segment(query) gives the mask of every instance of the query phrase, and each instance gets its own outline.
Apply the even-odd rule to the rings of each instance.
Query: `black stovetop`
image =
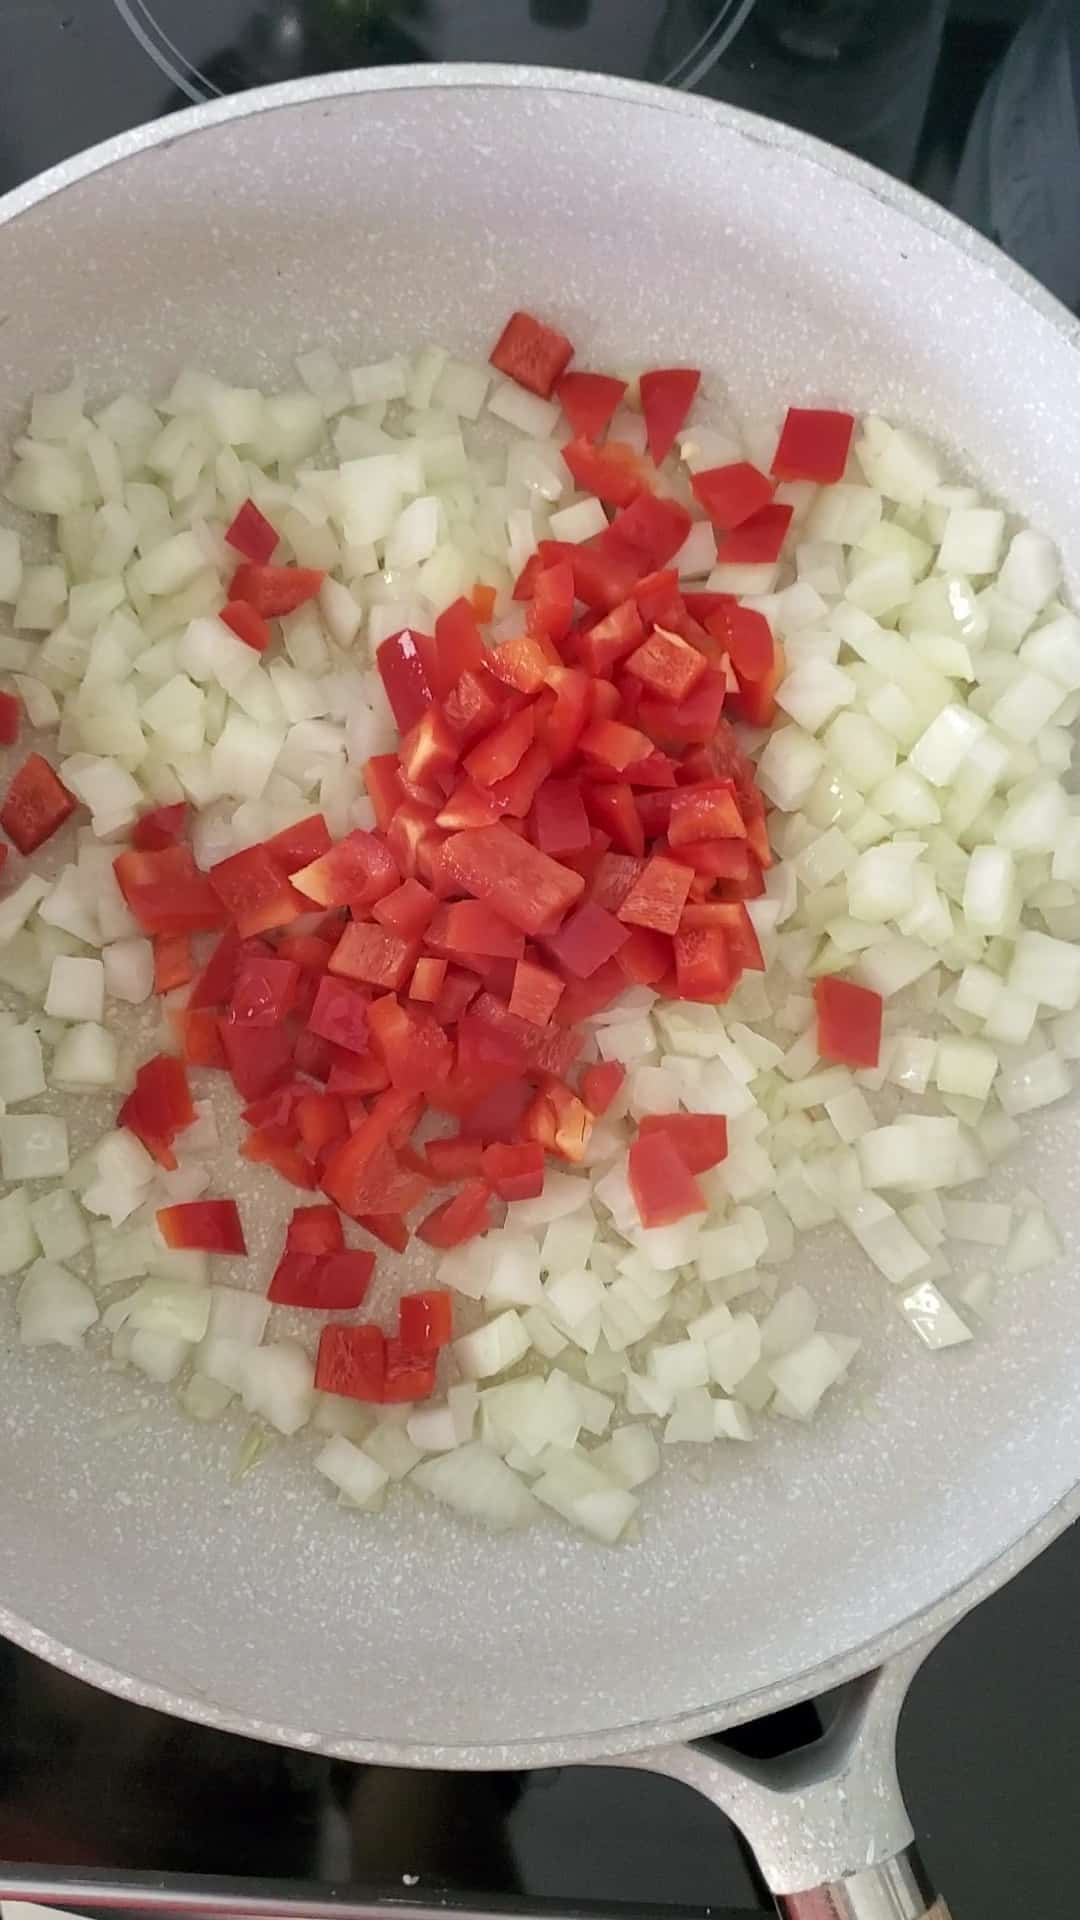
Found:
[[[0,0],[0,191],[108,135],[204,97],[331,68],[422,59],[511,59],[603,69],[684,86],[808,127],[918,185],[980,225],[1076,308],[1080,294],[1080,0],[666,0]],[[260,1879],[265,1889],[350,1880],[363,1895],[574,1904],[710,1910],[714,1920],[768,1911],[768,1902],[736,1836],[706,1804],[670,1782],[609,1769],[510,1776],[409,1774],[333,1765],[167,1720],[80,1686],[0,1641],[0,1861]],[[901,1729],[901,1769],[926,1858],[960,1920],[1075,1920],[1078,1899],[1064,1844],[1077,1808],[1080,1760],[1080,1530],[1076,1530],[954,1631],[918,1677]],[[750,1732],[764,1752],[803,1741],[815,1727],[811,1708]]]

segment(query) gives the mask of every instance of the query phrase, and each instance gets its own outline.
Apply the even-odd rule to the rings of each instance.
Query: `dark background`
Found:
[[[341,1767],[172,1722],[90,1691],[0,1642],[0,1860],[281,1880],[352,1880],[362,1892],[427,1897],[437,1889],[632,1906],[710,1908],[714,1917],[765,1912],[769,1905],[732,1829],[688,1790],[647,1776],[600,1769],[510,1777],[409,1774]],[[693,76],[694,88],[811,128],[962,210],[1074,305],[1080,304],[1080,0],[1031,7],[1017,0],[758,0],[718,59]],[[144,32],[142,45],[111,0],[0,0],[0,192],[85,146],[200,96],[332,67],[426,56],[542,59],[676,80],[700,36],[740,9],[690,0],[420,0],[126,0]],[[901,1727],[901,1771],[928,1863],[961,1920],[1076,1920],[1079,1905],[1070,1847],[1080,1809],[1080,1534],[1075,1530],[950,1635],[917,1679]],[[771,1722],[747,1737],[765,1752],[811,1738],[817,1722],[809,1709]]]

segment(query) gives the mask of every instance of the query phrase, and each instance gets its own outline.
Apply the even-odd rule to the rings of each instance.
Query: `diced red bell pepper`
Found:
[[[509,1003],[510,1013],[537,1026],[545,1026],[550,1020],[564,989],[564,983],[555,973],[531,960],[522,958],[516,966]]]
[[[545,1168],[545,1151],[541,1142],[527,1141],[519,1144],[493,1143],[483,1150],[483,1174],[500,1200],[511,1202],[539,1197],[543,1189]]]
[[[569,915],[558,932],[546,937],[545,944],[564,972],[580,979],[588,979],[604,964],[612,959],[628,937],[628,929],[613,915],[594,901],[587,900]]]
[[[462,900],[440,908],[430,924],[426,936],[426,944],[433,952],[443,953],[468,965],[473,957],[520,959],[524,951],[524,935],[489,906],[477,900]]]
[[[279,1261],[267,1291],[267,1298],[275,1304],[322,1311],[347,1311],[359,1308],[368,1292],[374,1267],[374,1256],[369,1250],[344,1250],[320,1255],[286,1250]]]
[[[634,502],[616,516],[606,533],[597,536],[597,541],[608,553],[629,555],[635,563],[638,578],[666,566],[683,545],[691,527],[691,515],[678,501],[643,492]]]
[[[159,851],[182,840],[184,835],[187,815],[187,803],[177,802],[155,808],[142,815],[136,823],[132,833],[132,846],[140,851]]]
[[[577,656],[582,665],[595,675],[609,674],[617,664],[640,645],[645,631],[637,602],[632,598],[622,602],[580,634],[577,643]]]
[[[708,663],[703,655],[675,634],[657,626],[646,641],[629,656],[625,663],[625,671],[639,679],[657,697],[676,703],[686,699],[705,674]]]
[[[529,556],[516,579],[512,592],[513,601],[524,602],[531,599],[536,578],[545,563],[538,550]]]
[[[261,566],[269,562],[278,544],[279,537],[276,530],[261,512],[253,500],[248,497],[240,506],[224,535],[225,542],[247,560]]]
[[[403,1349],[409,1354],[426,1357],[437,1353],[451,1341],[453,1330],[453,1297],[446,1289],[431,1289],[402,1295],[399,1301],[399,1336]]]
[[[394,753],[371,757],[364,765],[364,782],[375,812],[378,829],[385,833],[391,824],[398,808],[405,798],[397,757]]]
[[[436,908],[436,901],[431,891],[414,878],[410,876],[397,888],[374,903],[372,910],[373,917],[381,925],[405,940],[416,940],[422,936]]]
[[[629,930],[630,937],[616,955],[616,963],[622,972],[625,980],[637,985],[653,985],[666,978],[673,965],[673,952],[670,937],[647,927],[634,927]]]
[[[636,553],[610,541],[610,529],[591,540],[580,544],[543,541],[539,543],[540,565],[550,565],[555,559],[566,558],[573,573],[576,598],[592,609],[607,612],[628,598],[641,574],[643,564]]]
[[[452,1071],[454,1057],[453,1045],[430,1012],[423,1008],[399,1004],[392,994],[372,1002],[368,1010],[368,1020],[374,1045],[384,1060],[392,1085],[408,1093],[422,1093],[436,1085]]]
[[[561,376],[555,391],[576,439],[596,441],[606,430],[626,390],[626,382],[610,376],[582,371],[570,371]]]
[[[185,933],[166,935],[156,935],[154,941],[154,992],[163,995],[192,981],[195,970],[190,935]]]
[[[268,1094],[248,1103],[243,1107],[241,1116],[251,1127],[291,1131],[293,1127],[293,1117],[297,1103],[309,1089],[302,1080],[296,1080],[289,1084],[280,1086]]]
[[[436,617],[433,654],[429,663],[429,678],[437,698],[442,699],[447,696],[463,672],[483,664],[487,658],[487,651],[480,633],[475,610],[468,599],[460,597]]]
[[[627,781],[630,785],[657,789],[672,789],[676,783],[676,767],[670,757],[654,749],[640,760],[631,763],[623,770]]]
[[[300,972],[296,963],[287,959],[241,956],[229,1009],[230,1020],[262,1027],[278,1026],[293,1008],[296,998]]]
[[[826,975],[815,983],[814,994],[817,1012],[818,1051],[822,1058],[859,1068],[875,1068],[879,1062],[883,1005],[881,996],[876,992],[836,976]]]
[[[267,621],[257,609],[244,599],[231,599],[219,611],[218,618],[232,631],[234,635],[253,650],[260,653],[267,649],[271,640],[271,630]]]
[[[487,583],[477,580],[471,589],[470,600],[477,620],[483,624],[490,622],[493,617],[497,596],[496,588]]]
[[[739,970],[735,962],[724,929],[716,926],[689,929],[676,933],[673,943],[679,998],[713,1004],[724,1002],[737,983]]]
[[[135,1087],[122,1104],[117,1117],[118,1125],[134,1133],[159,1164],[169,1170],[175,1169],[177,1162],[171,1148],[176,1136],[192,1124],[196,1117],[184,1065],[171,1055],[160,1054],[137,1068]]]
[[[445,702],[443,710],[447,722],[464,747],[469,746],[494,729],[518,703],[516,694],[485,666],[464,671]]]
[[[354,829],[316,860],[292,874],[290,883],[308,899],[322,906],[363,909],[400,887],[401,878],[391,852],[382,837],[365,829]]]
[[[210,879],[196,868],[190,849],[184,846],[171,846],[153,852],[123,851],[114,860],[114,870],[124,898],[143,931],[150,934],[169,934],[213,930],[223,926],[227,913]]]
[[[463,969],[450,965],[444,978],[443,985],[434,1007],[435,1017],[443,1027],[455,1025],[479,991],[479,982],[476,976]]]
[[[549,757],[552,769],[557,770],[569,761],[578,743],[589,712],[590,686],[588,675],[578,668],[552,669],[549,680],[554,699],[545,712],[538,711],[537,740]]]
[[[368,1003],[363,993],[339,979],[335,979],[328,973],[320,981],[308,1022],[309,1032],[335,1045],[344,1047],[352,1053],[364,1054],[369,1048]]]
[[[641,578],[634,588],[634,597],[643,621],[647,625],[657,624],[668,626],[673,618],[685,611],[685,601],[680,589],[678,570],[669,567],[657,569]]]
[[[733,783],[727,779],[706,785],[682,787],[672,795],[668,821],[668,839],[673,848],[699,840],[746,838],[746,830]]]
[[[631,788],[625,782],[590,783],[586,790],[585,799],[589,817],[610,835],[612,845],[620,852],[636,856],[644,854],[645,840],[644,830]]]
[[[620,1062],[613,1061],[596,1063],[585,1068],[581,1076],[581,1095],[590,1112],[597,1118],[607,1112],[625,1080],[627,1070]]]
[[[0,825],[21,854],[29,855],[53,835],[67,820],[78,803],[40,753],[31,753],[11,780],[0,814]]]
[[[566,336],[521,309],[512,313],[489,357],[490,364],[523,387],[543,398],[550,396],[573,355],[573,348]]]
[[[443,957],[427,955],[417,960],[408,988],[408,998],[434,1006],[438,1002],[443,989],[449,962]]]
[[[695,841],[670,847],[672,858],[691,867],[697,875],[709,880],[745,880],[750,872],[751,858],[746,840],[732,838],[724,840]],[[687,917],[693,910],[689,904],[682,915],[681,927],[706,924],[705,920],[695,921]],[[690,899],[695,898],[692,890]]]
[[[671,1225],[693,1214],[706,1211],[706,1203],[697,1179],[689,1170],[668,1133],[658,1131],[649,1133],[641,1132],[631,1145],[628,1157],[628,1179],[642,1225],[648,1228]]]
[[[331,1056],[325,1077],[328,1091],[339,1094],[348,1102],[367,1095],[380,1093],[389,1087],[389,1078],[382,1060],[373,1053],[359,1055],[324,1041],[311,1034],[301,1034],[297,1046],[297,1063],[299,1067],[301,1051],[304,1042],[326,1049]]]
[[[608,441],[599,446],[586,439],[575,439],[563,446],[561,453],[577,488],[615,507],[628,507],[650,483],[643,460],[633,447],[623,442]]]
[[[483,1144],[479,1138],[468,1137],[460,1134],[433,1139],[426,1143],[425,1152],[434,1177],[441,1182],[446,1182],[479,1176],[482,1169]]]
[[[433,706],[426,710],[401,741],[399,755],[403,777],[414,785],[438,786],[448,781],[456,766],[460,751],[460,741],[452,731],[438,708]]]
[[[325,577],[324,570],[297,567],[244,564],[237,569],[229,585],[228,600],[248,602],[264,619],[288,614],[317,595]]]
[[[393,991],[403,986],[410,976],[419,953],[418,942],[405,940],[382,926],[354,921],[347,925],[330,961],[330,973]]]
[[[765,971],[765,964],[756,930],[744,903],[709,900],[697,905],[688,905],[683,913],[680,932],[714,926],[723,929],[731,958],[737,968],[753,971]]]
[[[556,644],[565,638],[572,624],[575,593],[573,571],[568,563],[560,562],[539,572],[534,583],[533,597],[527,612],[527,632],[532,637],[549,640]]]
[[[408,1226],[399,1215],[385,1214],[356,1215],[358,1225],[396,1252],[404,1252],[409,1242],[410,1234]]]
[[[231,996],[242,949],[240,936],[234,927],[229,927],[222,935],[194,984],[188,1000],[189,1009],[211,1008],[225,1005]]]
[[[387,832],[387,845],[401,877],[419,877],[428,883],[432,875],[425,870],[427,857],[431,850],[440,844],[443,836],[436,824],[436,810],[406,799],[398,808]]]
[[[21,725],[22,705],[17,695],[4,692],[0,694],[0,746],[11,746],[17,742]]]
[[[266,851],[277,866],[289,876],[316,861],[331,850],[333,842],[324,817],[321,813],[315,813],[280,831],[262,843]]]
[[[235,1023],[222,1019],[219,1028],[230,1074],[238,1090],[245,1100],[256,1100],[285,1084],[293,1075],[293,1045],[289,1034],[282,1028],[261,1028]]]
[[[320,1255],[342,1251],[344,1247],[344,1239],[340,1216],[336,1208],[330,1205],[315,1205],[295,1209],[288,1224],[286,1236],[286,1252],[310,1255]]]
[[[340,1096],[327,1092],[304,1093],[296,1103],[295,1122],[300,1142],[308,1159],[315,1164],[326,1147],[349,1132],[348,1121],[343,1101]]]
[[[626,924],[647,927],[663,933],[674,935],[678,929],[680,917],[689,892],[691,876],[688,869],[661,855],[653,855],[617,910],[617,917]]]
[[[471,779],[465,779],[456,786],[436,816],[436,826],[447,831],[457,831],[489,825],[501,818],[504,809],[489,788],[478,787]]]
[[[718,559],[721,564],[768,564],[778,560],[793,513],[792,506],[774,502],[761,508],[725,535],[718,549]]]
[[[424,1219],[416,1229],[417,1237],[436,1248],[447,1249],[463,1244],[488,1229],[491,1224],[490,1210],[491,1190],[485,1178],[470,1179],[453,1198],[443,1203]]]
[[[194,1201],[159,1209],[156,1214],[157,1226],[167,1246],[172,1249],[197,1250],[230,1254],[245,1254],[247,1249],[240,1216],[235,1202],[227,1199]]]
[[[700,370],[678,368],[648,371],[640,376],[639,387],[650,455],[657,465],[665,459],[686,419],[700,383]]]
[[[513,925],[529,935],[554,930],[570,906],[584,891],[584,880],[500,824],[451,836],[442,849],[442,864],[463,891],[486,901]]]
[[[503,684],[527,696],[535,695],[545,683],[548,669],[559,662],[551,657],[558,650],[537,635],[531,633],[504,641],[485,655],[490,670]]]
[[[255,845],[217,863],[206,877],[213,895],[233,922],[242,937],[247,938],[285,926],[308,910],[308,902],[294,888],[266,845]]]
[[[579,779],[548,779],[538,788],[533,807],[531,838],[540,850],[554,857],[578,850],[590,844],[590,829]]]
[[[226,1066],[226,1059],[218,1028],[217,1016],[212,1010],[177,1009],[173,1011],[170,1018],[180,1046],[185,1064],[219,1070]]]
[[[692,480],[692,491],[714,525],[725,532],[737,527],[770,504],[776,484],[749,462],[740,461],[694,473]]]
[[[252,1164],[270,1166],[282,1179],[304,1191],[313,1191],[316,1184],[315,1175],[300,1149],[277,1129],[267,1128],[250,1131],[239,1148],[241,1157]]]
[[[545,746],[535,743],[526,750],[518,765],[510,775],[494,784],[488,791],[500,814],[508,823],[524,819],[533,803],[537,792],[552,770],[552,761]]]
[[[752,678],[741,673],[737,674],[737,689],[729,702],[734,716],[753,726],[769,726],[775,715],[775,692],[786,674],[785,655],[779,643],[774,642],[772,664],[767,673],[761,678]]]
[[[624,854],[607,853],[601,858],[589,889],[590,898],[613,913],[617,912],[645,870],[646,861]]]
[[[639,1122],[639,1137],[662,1132],[671,1142],[692,1175],[709,1171],[725,1159],[728,1151],[727,1121],[724,1115],[680,1113],[644,1115]]]
[[[406,1350],[401,1340],[390,1337],[386,1343],[386,1365],[382,1397],[385,1404],[408,1404],[429,1398],[434,1392],[436,1380],[436,1361],[434,1357],[413,1355]]]
[[[411,629],[404,629],[382,641],[376,651],[376,663],[398,728],[404,734],[415,724],[434,697],[420,640],[430,637],[416,635]]]
[[[528,705],[497,726],[477,743],[465,757],[464,769],[475,784],[488,788],[510,776],[518,765],[534,738],[536,720],[535,707]]]
[[[584,1160],[593,1126],[593,1116],[578,1095],[558,1079],[551,1077],[535,1096],[522,1118],[520,1130],[524,1139],[541,1145],[544,1150],[573,1164],[579,1164]]]
[[[386,1340],[379,1326],[328,1324],[322,1328],[317,1352],[314,1384],[318,1391],[375,1404],[383,1402],[386,1370]]]
[[[336,940],[312,934],[308,935],[298,934],[285,936],[276,948],[279,959],[292,961],[300,970],[301,974],[320,974],[326,972],[336,944]],[[299,992],[306,990],[301,986]]]
[[[647,736],[622,722],[613,720],[603,720],[590,723],[583,731],[578,744],[580,752],[603,767],[620,773],[648,756],[652,745]]]
[[[719,724],[727,693],[726,676],[719,671],[708,669],[691,693],[682,701],[673,703],[652,698],[643,698],[638,709],[638,721],[660,747],[679,747],[711,740]]]
[[[764,615],[758,610],[731,604],[720,609],[708,619],[709,629],[724,647],[740,680],[747,678],[755,681],[764,679],[772,668],[775,648],[772,632]]]
[[[825,485],[843,479],[854,427],[854,416],[837,410],[790,408],[787,413],[772,464],[772,473],[781,481],[811,480]]]

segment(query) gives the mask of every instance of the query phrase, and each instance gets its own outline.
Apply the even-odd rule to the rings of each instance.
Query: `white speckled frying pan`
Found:
[[[351,1520],[320,1494],[302,1447],[280,1449],[238,1488],[228,1475],[236,1437],[196,1434],[161,1400],[155,1418],[121,1435],[110,1420],[138,1390],[78,1362],[19,1353],[5,1308],[0,1356],[0,1629],[71,1672],[142,1702],[241,1732],[355,1759],[447,1768],[547,1765],[652,1751],[825,1690],[925,1641],[1024,1562],[1076,1513],[1080,1426],[1080,1304],[1076,1293],[1075,1118],[1058,1108],[1031,1136],[1017,1173],[1054,1201],[1070,1247],[1059,1269],[1014,1282],[987,1337],[935,1359],[917,1350],[865,1267],[829,1244],[806,1265],[832,1324],[865,1336],[857,1385],[813,1426],[720,1454],[704,1479],[685,1466],[666,1472],[647,1503],[642,1544],[606,1552],[542,1526],[518,1542],[484,1537],[407,1498],[380,1524]],[[1071,318],[996,252],[902,187],[796,133],[704,101],[602,78],[498,68],[429,68],[344,75],[243,96],[130,133],[19,191],[0,206],[0,443],[16,431],[28,393],[84,370],[100,399],[122,386],[160,386],[190,360],[242,381],[272,377],[298,349],[325,342],[358,360],[427,339],[483,354],[511,306],[534,307],[570,332],[584,364],[687,360],[716,370],[746,418],[796,399],[876,408],[930,431],[970,473],[1061,542],[1074,592],[1080,575],[1080,365]],[[827,1753],[765,1790],[678,1749],[650,1761],[694,1779],[742,1820],[788,1913],[912,1917],[926,1906],[905,1863],[883,1865],[910,1836],[890,1775],[887,1733],[910,1657],[862,1693]],[[852,1751],[853,1722],[869,1718],[870,1746]]]

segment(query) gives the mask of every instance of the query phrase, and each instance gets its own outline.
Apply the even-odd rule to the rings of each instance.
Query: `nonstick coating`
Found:
[[[520,1539],[492,1539],[407,1496],[379,1522],[339,1512],[310,1468],[313,1440],[279,1448],[238,1486],[231,1477],[239,1427],[197,1431],[156,1391],[62,1354],[21,1354],[5,1307],[0,1348],[0,1629],[74,1672],[144,1702],[248,1733],[354,1757],[450,1767],[550,1763],[728,1723],[841,1678],[966,1606],[1065,1523],[1080,1455],[1080,1317],[1076,1296],[1076,1117],[1064,1106],[1034,1126],[999,1190],[1035,1184],[1051,1202],[1069,1244],[1061,1265],[1003,1286],[993,1329],[968,1347],[933,1358],[917,1347],[876,1279],[841,1240],[815,1234],[798,1263],[834,1325],[867,1341],[850,1384],[811,1430],[774,1428],[755,1447],[681,1451],[645,1498],[642,1544],[607,1552],[545,1524]],[[24,189],[0,206],[0,443],[19,431],[29,393],[85,372],[95,401],[128,387],[160,390],[186,362],[250,383],[273,380],[297,351],[326,342],[349,365],[427,340],[482,356],[512,306],[535,308],[571,334],[583,365],[701,363],[725,383],[742,423],[769,422],[790,399],[876,409],[934,434],[959,466],[1061,542],[1074,588],[1080,565],[1080,381],[1070,318],[989,247],[908,191],[802,136],[720,106],[614,80],[490,67],[369,72],[251,94],[132,133]],[[265,1241],[273,1238],[264,1181],[258,1182]]]

